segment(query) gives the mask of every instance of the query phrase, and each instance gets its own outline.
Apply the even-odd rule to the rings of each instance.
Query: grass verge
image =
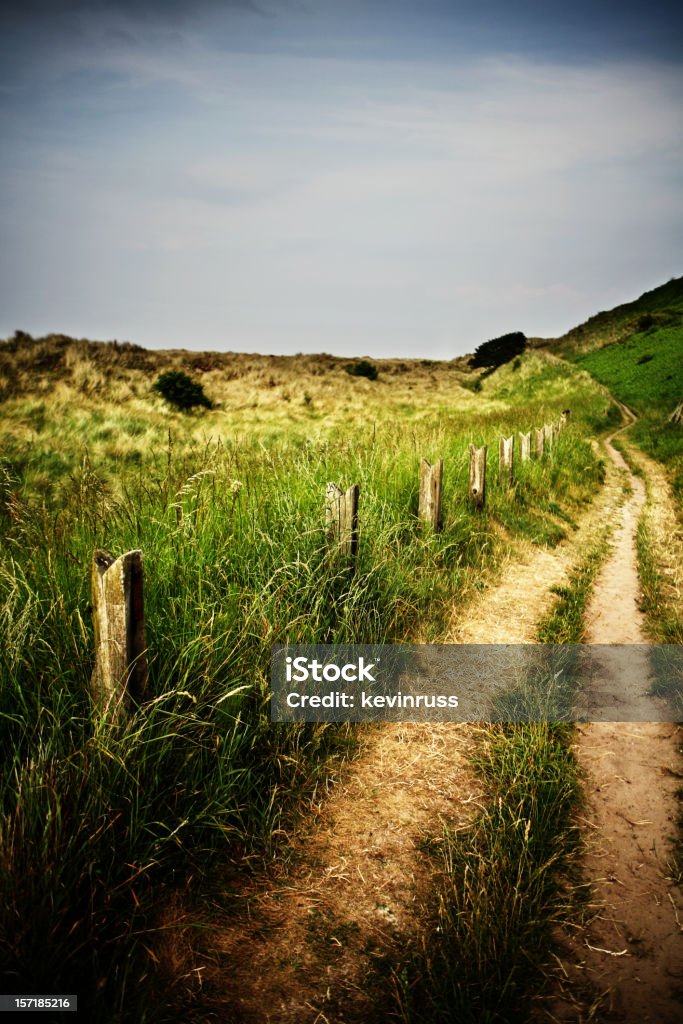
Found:
[[[594,542],[580,566],[571,574],[567,584],[551,588],[552,592],[559,596],[559,600],[554,607],[539,623],[536,636],[537,642],[552,644],[581,644],[585,634],[585,624],[584,613],[593,582],[604,560],[607,551],[610,528],[606,527]]]
[[[486,808],[467,830],[455,833],[446,828],[428,843],[440,880],[432,928],[419,953],[396,973],[395,981],[401,1018],[406,1024],[515,1022],[528,1020],[531,989],[549,963],[551,929],[569,913],[576,894],[562,883],[578,844],[578,832],[571,819],[579,794],[576,764],[570,748],[572,726],[535,723],[523,725],[499,725],[490,727],[477,765],[486,786]]]
[[[580,834],[574,818],[581,794],[577,764],[572,748],[575,732],[571,723],[533,722],[491,726],[476,765],[484,780],[487,804],[472,826],[455,834],[447,827],[428,844],[439,880],[432,925],[419,953],[396,974],[395,983],[400,1014],[405,1024],[437,1024],[456,1020],[461,1024],[527,1021],[532,995],[551,965],[551,939],[554,926],[577,915],[577,905],[584,890],[578,881],[566,884],[575,869]],[[538,628],[538,642],[550,644],[579,644],[584,637],[584,612],[592,583],[606,555],[609,527],[600,532],[566,586],[557,589],[560,599]]]

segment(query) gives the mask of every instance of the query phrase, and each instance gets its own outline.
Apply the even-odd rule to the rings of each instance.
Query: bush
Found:
[[[349,364],[345,367],[347,372],[351,375],[365,377],[371,380],[376,380],[379,372],[377,366],[366,360],[362,360],[353,364]]]
[[[470,360],[470,367],[486,367],[495,368],[506,363],[523,352],[526,346],[526,336],[521,332],[514,332],[486,342],[477,347],[474,354]]]
[[[186,410],[199,406],[211,408],[212,404],[205,394],[201,384],[193,380],[181,371],[166,371],[160,375],[153,385],[152,390],[158,393],[167,401],[179,409]]]

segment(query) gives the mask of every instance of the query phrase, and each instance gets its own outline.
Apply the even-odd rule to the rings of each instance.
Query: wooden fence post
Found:
[[[354,559],[357,551],[358,539],[358,527],[357,520],[359,489],[359,485],[353,485],[344,492],[336,483],[328,483],[326,489],[326,536],[329,547],[340,554]]]
[[[471,499],[476,507],[481,508],[484,506],[486,493],[486,468],[487,446],[485,445],[477,449],[474,444],[470,444],[469,449],[470,456],[469,467],[469,491]]]
[[[544,428],[534,428],[534,450],[537,458],[541,458],[544,453]]]
[[[442,522],[442,496],[443,460],[439,459],[434,465],[430,464],[427,459],[423,458],[420,464],[420,483],[418,516],[419,520],[429,523],[435,531],[441,530]]]
[[[501,436],[499,443],[499,480],[502,486],[511,487],[513,480],[514,448],[514,434],[507,438]]]
[[[548,449],[552,449],[554,437],[553,432],[553,424],[551,423],[549,424],[544,424],[543,428],[544,440],[545,445]]]
[[[525,433],[519,432],[520,458],[522,462],[530,460],[531,446],[531,432]]]
[[[116,559],[106,551],[98,550],[94,553],[91,571],[91,583],[96,662],[91,681],[93,696],[100,704],[120,709],[128,696],[139,701],[145,696],[148,679],[144,607],[142,551],[133,549]]]

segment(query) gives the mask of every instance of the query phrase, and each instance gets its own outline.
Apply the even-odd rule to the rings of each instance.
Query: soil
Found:
[[[588,843],[582,871],[591,884],[588,924],[563,936],[554,991],[542,1007],[540,1017],[557,1021],[586,1021],[673,1024],[683,1019],[683,894],[674,881],[673,846],[679,809],[677,793],[681,786],[680,727],[670,722],[654,721],[594,722],[579,726],[576,753],[585,775],[586,806],[582,818]],[[594,586],[586,617],[588,625],[587,641],[592,644],[644,644],[648,642],[640,601],[635,538],[638,521],[646,500],[645,484],[630,469],[609,440],[606,445],[610,458],[628,477],[633,491],[623,507],[610,554]],[[641,692],[620,693],[625,719],[635,701],[642,718],[662,719],[666,706],[661,699],[647,696],[648,673],[644,659],[642,669],[633,676],[641,679]],[[658,513],[671,525],[671,509],[665,480],[660,477],[649,514]],[[595,700],[605,700],[605,692],[593,695]]]

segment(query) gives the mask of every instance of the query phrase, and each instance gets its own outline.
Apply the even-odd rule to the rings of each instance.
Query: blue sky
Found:
[[[134,341],[148,346],[271,352],[324,351],[346,354],[452,357],[508,330],[548,336],[682,273],[683,14],[675,4],[584,2],[410,0],[235,0],[231,2],[31,0],[3,8],[0,24],[0,336],[21,330]]]

